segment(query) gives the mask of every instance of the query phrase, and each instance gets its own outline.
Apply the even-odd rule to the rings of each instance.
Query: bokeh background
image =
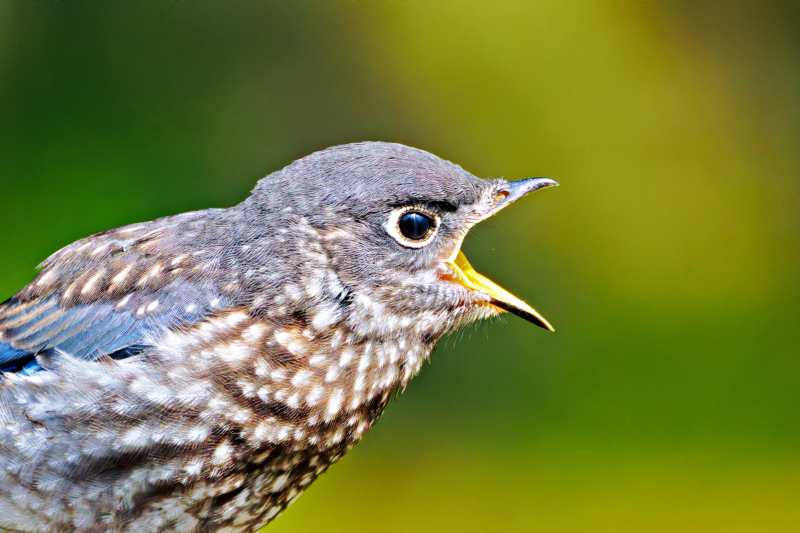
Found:
[[[363,140],[397,141],[429,150],[483,177],[551,176],[563,186],[537,193],[474,230],[464,249],[475,267],[536,306],[557,328],[553,335],[511,316],[452,336],[363,441],[267,529],[277,532],[654,531],[799,531],[800,511],[800,4],[793,2],[581,2],[39,3],[1,2],[0,9],[0,299],[6,299],[35,275],[34,266],[53,251],[92,232],[189,210],[233,205],[245,198],[257,179],[297,158],[330,145]]]

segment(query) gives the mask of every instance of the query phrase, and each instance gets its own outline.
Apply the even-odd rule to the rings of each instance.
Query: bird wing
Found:
[[[185,235],[193,230],[201,232],[208,218],[216,209],[164,218],[148,223],[119,228],[88,237],[57,252],[40,265],[43,269],[33,281],[0,306],[0,372],[37,369],[35,355],[64,353],[91,361],[105,355],[120,358],[132,355],[152,344],[159,333],[185,327],[206,317],[216,309],[230,305],[230,299],[204,279],[214,276],[203,276],[215,268],[219,249],[205,245],[201,239],[187,239]]]

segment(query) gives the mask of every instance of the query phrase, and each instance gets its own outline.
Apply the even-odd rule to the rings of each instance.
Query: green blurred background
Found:
[[[2,2],[0,6],[0,300],[32,279],[35,265],[58,248],[95,231],[189,210],[233,205],[245,198],[257,179],[317,149],[359,140],[397,141],[429,150],[482,177],[552,176],[563,186],[536,193],[472,232],[464,247],[474,266],[528,301],[556,326],[553,335],[510,316],[451,337],[371,433],[267,530],[275,532],[650,531],[799,531],[800,515],[800,3],[747,3],[582,2],[40,3]]]

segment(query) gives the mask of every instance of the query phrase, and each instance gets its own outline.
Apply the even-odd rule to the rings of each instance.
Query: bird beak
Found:
[[[456,257],[447,261],[454,273],[454,281],[467,289],[482,292],[490,297],[489,303],[498,308],[512,313],[534,324],[550,331],[554,331],[553,327],[534,309],[526,303],[481,274],[475,271],[459,247]],[[509,183],[507,196],[488,213],[484,219],[494,214],[516,200],[529,193],[542,188],[559,185],[555,181],[545,178],[530,178]]]

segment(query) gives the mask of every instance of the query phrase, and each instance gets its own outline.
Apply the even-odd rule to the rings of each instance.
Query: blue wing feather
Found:
[[[0,373],[15,371],[29,373],[37,370],[36,355],[46,368],[46,360],[64,353],[87,360],[94,360],[105,355],[120,358],[140,352],[167,330],[183,328],[201,320],[217,308],[230,307],[234,302],[223,295],[224,279],[216,274],[225,255],[216,253],[229,243],[223,238],[219,217],[223,210],[208,210],[174,216],[99,233],[76,242],[55,253],[39,266],[42,270],[35,280],[6,302],[0,303]]]
[[[57,346],[85,328],[92,320],[92,305],[81,305],[71,307],[45,326],[33,332],[29,332],[29,328],[24,324],[7,332],[6,338],[11,338],[13,344],[20,348],[30,348],[37,351]]]
[[[72,324],[69,336],[60,335],[65,338],[53,346],[59,350],[83,358],[93,358],[100,355],[94,353],[101,350],[106,354],[123,347],[134,339],[130,338],[136,329],[136,318],[129,313],[115,313],[111,305],[105,304],[90,306],[84,311],[84,317],[76,324]]]
[[[58,297],[58,293],[32,305],[6,308],[0,321],[0,330],[3,340],[0,344],[0,373],[18,371],[28,374],[41,369],[33,356],[43,353],[56,354],[63,352],[82,359],[94,360],[102,356],[115,354],[119,358],[137,353],[146,347],[161,331],[186,327],[203,319],[215,307],[225,307],[231,302],[210,288],[201,289],[190,285],[172,287],[159,296],[162,312],[138,317],[135,305],[128,309],[118,310],[113,302],[101,302],[75,305],[63,309],[50,300]],[[14,326],[9,328],[3,326],[10,323]]]
[[[19,350],[14,348],[9,344],[0,342],[0,373],[4,367],[8,364],[12,367],[16,365],[14,362],[22,358],[28,353],[24,350]]]
[[[77,352],[83,354],[89,354],[101,351],[105,354],[110,354],[129,346],[142,336],[142,332],[137,332],[137,325],[135,317],[128,315],[119,314],[113,318],[105,328],[105,334],[84,335],[83,344],[70,348],[63,348],[69,353]],[[146,326],[146,324],[142,324],[139,326]]]

